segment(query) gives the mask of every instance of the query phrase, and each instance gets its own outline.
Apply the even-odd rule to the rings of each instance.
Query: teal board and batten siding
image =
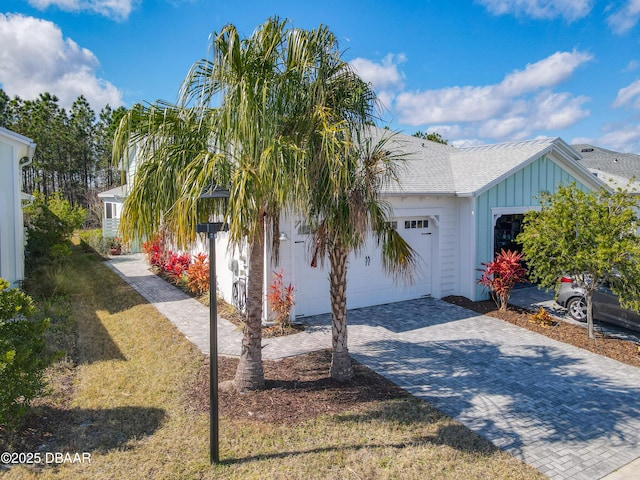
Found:
[[[586,191],[591,191],[589,187],[580,182],[573,176],[546,155],[530,163],[510,176],[479,195],[476,200],[476,268],[481,268],[481,263],[491,261],[493,257],[493,218],[492,209],[499,208],[512,208],[523,207],[522,212],[535,208],[539,206],[539,196],[541,192],[555,193],[558,185],[567,185],[575,182],[578,187]],[[475,299],[487,299],[488,295],[484,287],[476,284]],[[476,278],[480,277],[479,271]]]

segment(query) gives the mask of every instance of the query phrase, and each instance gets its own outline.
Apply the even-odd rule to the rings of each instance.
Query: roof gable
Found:
[[[605,184],[578,162],[580,155],[560,138],[552,138],[459,148],[396,133],[389,142],[387,148],[402,152],[405,157],[399,173],[399,183],[386,186],[383,193],[395,194],[477,196],[537,159],[547,155],[583,182],[597,189]],[[378,128],[377,136],[385,135]]]
[[[0,141],[17,149],[18,158],[19,160],[26,157],[30,159],[33,157],[35,150],[36,144],[29,138],[7,129],[3,127],[0,127]]]
[[[489,188],[536,159],[539,158],[552,149],[555,140],[547,139],[462,148],[451,157],[452,167],[455,175],[456,193],[462,196],[476,195]]]

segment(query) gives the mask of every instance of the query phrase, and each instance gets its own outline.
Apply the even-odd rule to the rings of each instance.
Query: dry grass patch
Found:
[[[100,262],[87,255],[75,254],[72,274],[79,288],[72,296],[76,343],[70,362],[51,370],[52,381],[60,384],[51,397],[42,399],[18,440],[7,446],[15,451],[91,453],[91,463],[41,467],[15,466],[3,472],[3,478],[14,479],[50,478],[61,479],[165,478],[170,479],[314,479],[457,478],[536,479],[545,477],[426,404],[410,396],[363,366],[356,366],[356,379],[348,384],[336,384],[327,377],[330,356],[325,351],[277,362],[265,362],[267,390],[241,395],[231,392],[221,392],[220,450],[222,462],[216,466],[209,466],[208,435],[207,360],[164,318]],[[235,369],[235,359],[220,357],[220,379],[230,379]]]

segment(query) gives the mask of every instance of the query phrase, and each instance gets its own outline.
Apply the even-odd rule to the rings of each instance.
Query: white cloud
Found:
[[[615,10],[612,14],[607,17],[607,23],[614,32],[621,35],[634,28],[640,19],[640,0],[627,0],[622,8]]]
[[[389,53],[379,64],[367,59],[361,58],[357,58],[349,62],[356,72],[363,80],[372,84],[376,90],[385,91],[392,89],[399,89],[403,88],[404,74],[398,70],[398,66],[406,61],[406,57],[402,54],[393,55]]]
[[[437,122],[441,123],[475,121],[487,119],[498,113],[504,106],[504,100],[497,96],[493,95],[495,88],[491,87],[479,87],[467,86],[465,87],[451,87],[438,90],[429,90],[421,92],[405,92],[398,95],[395,104],[395,109],[400,113],[400,121],[412,125],[419,125]]]
[[[560,130],[571,126],[589,115],[589,111],[582,108],[584,103],[588,102],[588,98],[584,96],[579,96],[575,97],[567,93],[562,93],[544,92],[536,97],[532,103],[534,108],[532,118],[533,122],[532,129],[537,130]]]
[[[405,54],[388,54],[379,63],[363,58],[355,58],[349,62],[357,74],[366,82],[371,83],[376,93],[383,110],[389,110],[395,98],[396,92],[404,88],[404,74],[399,70],[398,66],[406,61]]]
[[[495,139],[516,139],[528,137],[536,130],[554,130],[568,127],[590,114],[582,107],[588,101],[587,97],[554,92],[553,88],[572,76],[579,66],[591,60],[591,55],[581,52],[558,52],[540,61],[526,66],[524,70],[518,70],[505,76],[501,83],[482,86],[458,86],[419,92],[406,92],[398,94],[393,109],[398,113],[400,122],[408,125],[453,124],[463,124],[462,131],[466,137],[478,136]]]
[[[636,60],[631,60],[627,65],[622,71],[623,73],[632,72],[636,70],[640,67],[640,63]]]
[[[633,153],[640,154],[640,124],[632,122],[618,122],[604,125],[602,130],[604,133],[600,136],[596,138],[592,137],[576,137],[571,140],[570,144],[588,144],[595,145],[615,151],[626,153]]]
[[[133,4],[138,0],[28,0],[30,4],[36,8],[43,10],[53,5],[65,11],[74,12],[86,11],[98,14],[120,21],[126,20],[129,16],[133,8]]]
[[[615,100],[614,99],[613,105],[615,108],[624,107],[629,107],[640,108],[640,80],[637,80],[630,85],[619,90]]]
[[[545,87],[552,87],[571,77],[576,68],[593,58],[590,54],[573,50],[573,52],[558,52],[544,59],[533,64],[528,64],[523,71],[516,71],[506,76],[504,80],[499,84],[499,89],[503,90],[506,95],[519,95]]]
[[[623,107],[627,107],[640,108],[640,80],[638,80],[628,86],[623,88],[619,90],[618,94],[613,104],[615,108]]]
[[[537,19],[552,19],[561,17],[570,22],[583,18],[591,12],[593,0],[478,0],[479,3],[485,6],[489,12],[495,15],[499,15],[512,14],[518,16],[525,16]]]
[[[640,124],[627,124],[618,127],[609,126],[609,131],[592,143],[606,147],[615,151],[624,152],[640,153]]]
[[[11,97],[16,95],[24,99],[35,99],[41,93],[49,92],[59,98],[61,106],[68,108],[79,95],[84,95],[96,111],[108,103],[113,107],[123,105],[121,92],[112,84],[96,76],[96,71],[99,67],[99,61],[91,51],[81,47],[71,39],[64,39],[61,31],[58,26],[50,22],[20,15],[8,15],[0,14],[0,43],[3,47],[0,51],[0,84],[6,93]]]

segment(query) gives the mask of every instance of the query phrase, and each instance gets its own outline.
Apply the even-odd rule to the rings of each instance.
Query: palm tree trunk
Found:
[[[350,380],[353,376],[353,370],[351,361],[348,350],[347,325],[346,291],[347,285],[347,259],[348,253],[344,248],[336,247],[329,250],[329,257],[331,270],[329,274],[330,282],[330,291],[332,310],[332,361],[330,369],[330,377],[341,382]]]
[[[240,392],[257,390],[264,387],[264,373],[261,353],[261,331],[262,325],[264,249],[264,216],[261,212],[258,221],[258,230],[250,247],[249,268],[247,291],[247,310],[240,358],[235,377],[235,387]]]

